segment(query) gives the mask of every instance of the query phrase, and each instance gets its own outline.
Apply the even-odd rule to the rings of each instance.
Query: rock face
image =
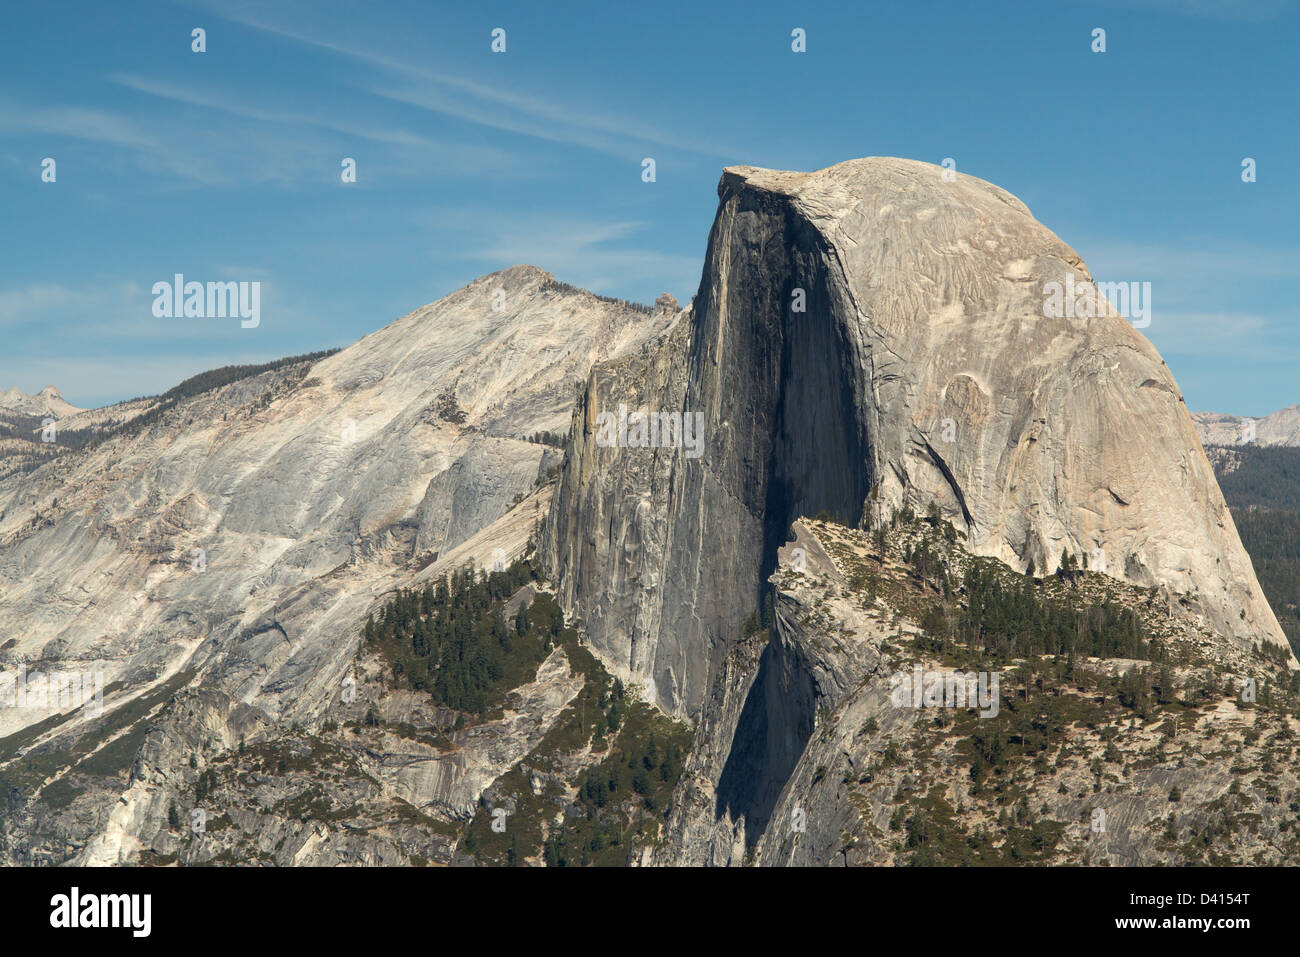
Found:
[[[1300,446],[1300,403],[1257,419],[1248,417],[1208,412],[1193,412],[1191,417],[1203,445],[1228,446],[1254,444],[1265,446]]]
[[[673,310],[640,308],[567,287],[535,267],[519,266],[482,278],[432,305],[421,308],[324,360],[256,375],[188,399],[138,430],[62,456],[31,474],[0,478],[0,671],[63,669],[102,674],[105,715],[140,711],[148,695],[194,687],[255,709],[262,720],[285,726],[319,722],[356,650],[360,626],[381,595],[446,568],[452,553],[486,566],[497,554],[515,558],[544,514],[538,487],[560,452],[537,436],[567,430],[578,391],[594,364],[632,350],[669,325]],[[53,718],[24,748],[93,726],[83,709],[60,721],[56,709],[0,708],[0,739]],[[135,846],[130,840],[101,841],[92,858],[101,863]],[[0,752],[0,776],[32,762]]]
[[[442,747],[394,730],[436,724],[425,696],[397,689],[370,700],[368,695],[384,683],[383,669],[362,661],[358,703],[350,711],[376,710],[380,724],[367,734],[308,735],[272,725],[261,710],[200,686],[180,692],[149,730],[133,762],[130,785],[72,863],[103,867],[147,858],[150,853],[185,864],[265,862],[279,866],[407,865],[412,854],[444,863],[450,861],[457,821],[470,818],[484,789],[533,749],[583,682],[572,676],[563,652],[557,649],[538,670],[535,680],[519,688],[497,719],[448,735]],[[169,808],[193,795],[196,776],[206,772],[225,779],[198,802],[212,821],[209,832],[198,842],[169,821]],[[293,767],[277,767],[275,758],[289,758]]]
[[[1094,569],[1180,597],[1182,608],[1233,643],[1288,645],[1259,587],[1172,376],[1151,345],[1104,302],[1096,319],[1045,316],[1046,284],[1092,281],[1080,257],[1007,192],[970,176],[945,181],[941,168],[913,161],[870,157],[807,174],[738,167],[724,170],[701,283],[692,308],[652,348],[594,372],[576,413],[573,442],[554,501],[544,547],[560,593],[585,624],[594,646],[620,675],[641,682],[669,713],[697,718],[743,620],[755,610],[792,518],[824,511],[849,523],[935,502],[968,537],[973,552],[1050,573],[1067,550]],[[703,455],[671,447],[610,446],[597,441],[601,415],[631,409],[704,416]]]
[[[891,558],[881,567],[865,533],[823,523],[796,522],[773,577],[773,632],[735,642],[706,702],[691,756],[653,860],[660,864],[841,866],[970,863],[1175,865],[1189,863],[1212,842],[1221,862],[1291,862],[1297,852],[1286,805],[1267,796],[1287,793],[1298,784],[1289,744],[1300,723],[1287,714],[1258,714],[1228,697],[1178,715],[1184,730],[1169,736],[1155,719],[1113,735],[1116,752],[1107,747],[1105,724],[1131,715],[1110,698],[1110,715],[1078,711],[1098,690],[1047,679],[1044,694],[1022,699],[1009,672],[998,693],[1003,723],[1028,710],[1053,735],[1039,758],[1014,778],[1038,816],[1036,835],[1049,837],[1039,852],[1016,837],[1029,834],[1029,814],[1006,828],[1004,794],[973,779],[968,738],[984,721],[959,709],[901,707],[891,700],[896,676],[918,666],[950,674],[953,670],[908,644],[924,633],[893,604],[900,593],[883,586],[874,597],[854,585],[854,564],[880,571],[882,578],[913,582]],[[1101,589],[1138,610],[1172,646],[1188,639],[1236,673],[1258,673],[1250,654],[1204,636],[1188,623],[1168,620],[1157,603],[1148,612],[1130,587],[1099,575],[1069,588]],[[1119,674],[1152,666],[1143,660],[1081,658],[1079,671]],[[917,823],[933,821],[946,850],[927,859]],[[1238,831],[1224,806],[1257,823]],[[953,546],[950,557],[961,563],[965,548]],[[1194,683],[1191,671],[1178,671],[1178,681]]]
[[[139,436],[113,440],[50,471],[0,486],[0,582],[0,634],[19,638],[14,655],[78,660],[104,668],[106,681],[142,682],[144,676],[225,657],[224,674],[241,698],[290,717],[312,713],[325,687],[302,687],[299,680],[349,641],[375,595],[396,585],[402,566],[453,548],[496,520],[533,489],[552,449],[528,438],[539,431],[563,432],[569,423],[576,387],[596,361],[616,355],[666,323],[664,313],[642,314],[584,293],[566,293],[541,269],[517,267],[485,278],[378,331],[283,383],[269,374],[205,394]],[[0,710],[0,734],[13,730],[22,713]],[[495,289],[504,293],[502,310],[492,308]]]

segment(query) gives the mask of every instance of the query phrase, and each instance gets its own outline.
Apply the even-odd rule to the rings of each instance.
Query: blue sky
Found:
[[[344,345],[481,275],[517,262],[533,263],[578,286],[647,303],[665,289],[685,302],[696,289],[721,167],[736,164],[811,170],[863,155],[893,155],[956,165],[1019,195],[1039,219],[1080,252],[1098,279],[1152,282],[1153,320],[1145,332],[1169,362],[1192,408],[1260,415],[1300,401],[1298,113],[1300,10],[1292,0],[1129,0],[1122,2],[591,4],[377,2],[95,3],[10,4],[0,39],[0,250],[0,388],[55,385],[81,406],[159,392],[198,370]],[[189,279],[262,281],[262,323],[254,330],[220,318],[182,322],[153,318],[151,286],[181,271]],[[356,158],[358,183],[340,182],[342,158]],[[790,52],[792,28],[807,30],[807,53]],[[1258,182],[1241,182],[1242,157],[1256,159]],[[207,53],[191,52],[192,28],[206,29]],[[1093,28],[1107,30],[1105,54],[1090,52]],[[656,159],[657,182],[641,182],[642,158]],[[494,27],[506,29],[506,53],[489,50]],[[56,159],[56,183],[41,182],[43,158]]]

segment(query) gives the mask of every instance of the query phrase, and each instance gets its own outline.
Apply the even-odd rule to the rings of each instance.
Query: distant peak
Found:
[[[16,386],[0,392],[0,407],[8,411],[32,415],[49,413],[59,418],[82,410],[66,401],[57,386],[47,385],[38,392],[30,394],[25,393]]]
[[[675,298],[664,292],[652,306],[617,297],[604,295],[558,279],[550,272],[530,264],[517,264],[482,277],[471,284],[486,283],[499,284],[504,287],[519,285],[539,286],[542,291],[589,298],[599,302],[621,307],[645,314],[663,310],[678,311],[679,307]]]
[[[491,275],[505,279],[510,279],[518,281],[555,282],[555,278],[553,274],[536,266],[528,264],[516,264]]]

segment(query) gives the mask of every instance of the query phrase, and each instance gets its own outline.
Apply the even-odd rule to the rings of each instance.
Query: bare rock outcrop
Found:
[[[21,773],[20,803],[59,778],[59,755],[76,761],[106,733],[142,732],[146,703],[153,715],[184,687],[200,688],[249,708],[278,728],[319,725],[354,657],[362,623],[383,594],[472,560],[480,567],[517,557],[544,515],[545,479],[560,455],[553,441],[569,427],[576,396],[594,364],[630,352],[669,324],[668,312],[609,300],[564,285],[534,266],[516,266],[485,277],[319,361],[286,366],[201,392],[87,448],[71,450],[32,472],[0,480],[0,669],[98,674],[105,689],[103,717],[84,709],[0,707],[0,781]],[[97,811],[78,812],[78,821],[54,825],[70,847],[91,840],[94,860],[125,860],[133,849],[132,820],[108,824]],[[27,828],[11,857],[55,855]],[[31,754],[42,748],[48,768],[35,769]],[[132,760],[123,737],[121,767]]]
[[[1052,317],[1045,306],[1046,283],[1092,281],[1080,257],[1007,192],[980,180],[915,161],[869,157],[806,174],[737,167],[724,170],[701,283],[695,301],[655,346],[595,372],[575,415],[573,443],[553,505],[544,548],[564,602],[579,615],[606,663],[677,716],[697,717],[742,622],[757,606],[793,517],[823,511],[852,524],[935,503],[967,535],[973,552],[1050,573],[1066,551],[1109,575],[1162,590],[1180,609],[1235,644],[1288,647],[1244,551],[1173,377],[1150,343],[1104,301],[1093,318]],[[630,429],[605,442],[600,431],[620,409],[702,418],[703,442],[699,457]]]

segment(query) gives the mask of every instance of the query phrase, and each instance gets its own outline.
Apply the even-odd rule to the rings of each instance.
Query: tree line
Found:
[[[522,603],[507,622],[502,607],[522,586],[536,580],[530,563],[520,560],[503,571],[482,573],[471,567],[419,588],[398,590],[366,623],[362,632],[363,648],[379,651],[390,665],[394,680],[413,689],[428,692],[438,705],[473,714],[481,714],[500,701],[505,691],[531,680],[539,663],[548,655],[563,629],[563,614],[551,596],[541,592],[528,604]]]

